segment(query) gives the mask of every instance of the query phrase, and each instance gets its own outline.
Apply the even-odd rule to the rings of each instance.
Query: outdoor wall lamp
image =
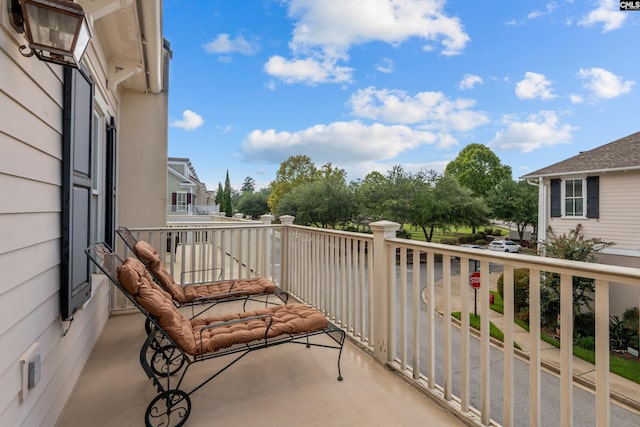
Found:
[[[18,48],[21,54],[27,57],[36,55],[40,60],[77,68],[91,38],[91,34],[82,7],[74,2],[65,0],[9,0],[9,5],[12,24],[17,31],[24,34],[28,42],[28,47],[23,45]]]

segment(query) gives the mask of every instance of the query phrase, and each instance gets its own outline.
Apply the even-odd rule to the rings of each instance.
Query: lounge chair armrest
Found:
[[[219,271],[218,280],[223,276],[224,270],[221,266],[216,268],[202,269],[197,270],[193,270],[183,271],[181,274],[181,286],[202,284],[211,283],[212,281],[189,282],[185,282],[185,276],[191,274],[208,272]]]
[[[202,336],[204,331],[218,327],[226,326],[238,323],[242,323],[249,320],[265,319],[269,319],[265,332],[264,339],[266,340],[268,336],[269,331],[273,321],[273,318],[271,314],[265,314],[259,315],[246,317],[227,321],[210,324],[201,328],[200,331],[200,337],[201,351],[203,351],[203,341]]]

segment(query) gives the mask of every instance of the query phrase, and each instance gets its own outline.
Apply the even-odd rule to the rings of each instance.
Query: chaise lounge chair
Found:
[[[243,300],[245,309],[247,301],[255,301],[264,302],[265,306],[270,303],[269,297],[274,295],[286,304],[288,300],[288,293],[279,288],[275,283],[268,279],[260,276],[249,278],[190,283],[181,285],[175,282],[172,275],[168,272],[157,251],[154,247],[145,241],[136,239],[127,227],[122,227],[117,230],[118,234],[129,248],[147,267],[153,277],[171,296],[178,306],[188,305],[192,307],[192,316],[200,315],[217,303],[234,300]],[[194,305],[208,304],[207,308],[196,314],[193,309]]]
[[[330,323],[322,313],[304,304],[281,305],[249,312],[243,312],[229,315],[188,319],[178,310],[169,294],[163,290],[154,282],[145,266],[137,258],[120,259],[105,243],[97,243],[86,249],[87,255],[110,280],[146,317],[157,333],[149,334],[140,351],[140,363],[157,390],[157,394],[148,405],[145,416],[146,426],[183,425],[189,416],[191,409],[190,395],[202,387],[251,352],[280,344],[293,343],[334,349],[338,350],[338,380],[342,381],[340,360],[346,333]],[[189,368],[196,363],[233,354],[234,357],[189,391],[185,391],[181,387]],[[155,347],[154,357],[147,361],[147,353]],[[163,343],[158,342],[158,334],[162,336]],[[181,372],[177,380],[171,377]]]

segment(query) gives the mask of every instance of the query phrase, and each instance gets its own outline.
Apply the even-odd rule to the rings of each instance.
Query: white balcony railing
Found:
[[[549,388],[542,366],[540,340],[532,338],[525,378],[519,374],[524,362],[514,355],[513,274],[515,268],[529,268],[531,284],[540,283],[545,274],[556,273],[561,277],[560,321],[563,326],[560,342],[560,375],[551,399],[556,401],[559,417],[553,420],[555,425],[572,426],[576,411],[574,407],[572,320],[572,277],[595,279],[596,356],[594,413],[595,426],[609,426],[611,419],[609,356],[609,288],[612,283],[620,283],[640,290],[640,269],[577,262],[518,254],[505,254],[395,238],[397,224],[384,221],[371,224],[373,235],[295,226],[291,217],[282,217],[279,225],[246,223],[175,229],[135,229],[133,234],[158,248],[176,279],[185,271],[224,267],[224,278],[262,275],[272,279],[298,299],[315,307],[344,329],[379,361],[387,365],[464,417],[482,425],[499,424],[510,426],[523,423],[535,426],[545,425]],[[451,320],[452,265],[461,278],[469,277],[471,260],[479,261],[481,280],[478,298],[481,329],[479,340],[471,339],[469,320],[470,290],[464,283],[460,289],[461,325],[458,329]],[[492,269],[502,269],[504,273],[504,345],[502,350],[490,345],[489,276]],[[540,286],[530,286],[529,304],[531,337],[540,337]],[[435,271],[441,271],[443,286],[441,314],[435,310]],[[113,300],[113,310],[125,308],[122,301]],[[193,280],[216,279],[204,275]]]

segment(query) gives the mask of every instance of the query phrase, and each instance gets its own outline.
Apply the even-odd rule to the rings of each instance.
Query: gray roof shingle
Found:
[[[582,152],[575,156],[522,176],[521,179],[527,179],[545,176],[591,172],[602,172],[612,170],[618,170],[627,168],[632,169],[640,169],[640,131],[588,151]]]

